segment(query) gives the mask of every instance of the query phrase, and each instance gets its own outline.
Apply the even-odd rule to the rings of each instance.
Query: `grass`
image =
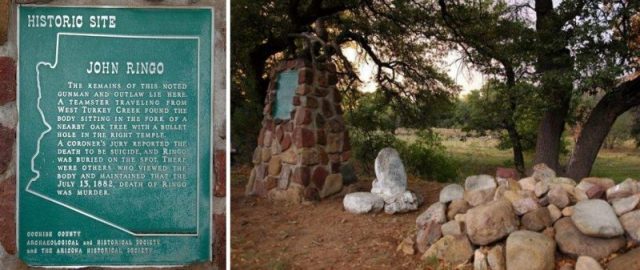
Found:
[[[498,140],[489,136],[481,137],[467,137],[465,141],[459,140],[463,133],[454,129],[435,129],[442,139],[442,144],[450,158],[454,160],[458,166],[458,182],[463,182],[466,176],[481,174],[495,174],[496,167],[513,167],[513,155],[511,149],[501,150],[497,148]],[[591,176],[611,178],[617,182],[621,182],[628,178],[640,179],[640,149],[636,148],[634,141],[628,141],[612,149],[602,149],[599,154],[592,170]],[[247,180],[251,166],[246,166],[246,171],[232,171],[232,185],[243,186]],[[411,130],[400,130],[397,134],[398,138],[410,142],[414,141],[416,137]],[[372,160],[370,169],[358,169],[360,177],[369,178],[374,177],[373,173]],[[532,168],[533,152],[525,153],[525,163],[527,168]],[[561,162],[566,164],[568,156],[561,156]],[[570,145],[569,150],[574,146]]]
[[[480,138],[469,138],[465,141],[461,141],[456,139],[447,139],[442,142],[448,154],[458,163],[460,175],[464,176],[476,174],[494,174],[496,167],[512,167],[513,153],[508,150],[501,150],[497,148],[497,140],[482,137]],[[526,162],[531,159],[528,155]]]
[[[621,148],[623,149],[605,150],[601,151],[593,167],[592,174],[594,176],[606,177],[611,178],[618,182],[622,181],[628,178],[640,179],[640,151],[636,149]]]
[[[469,137],[464,141],[459,140],[462,134],[460,131],[449,129],[435,129],[443,140],[442,143],[450,157],[457,162],[459,168],[460,182],[465,176],[479,174],[495,174],[496,167],[513,167],[513,154],[511,149],[501,150],[497,148],[498,140],[489,136],[481,137]],[[635,148],[634,142],[628,141],[613,149],[602,149],[599,154],[592,170],[591,176],[605,177],[614,179],[617,183],[629,178],[640,179],[640,149]],[[398,137],[409,142],[414,140],[415,136],[409,131],[399,132]],[[532,167],[533,153],[525,153],[525,163],[528,169]],[[566,163],[568,156],[561,156],[561,162]]]

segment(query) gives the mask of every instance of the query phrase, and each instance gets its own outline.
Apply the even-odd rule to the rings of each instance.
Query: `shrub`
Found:
[[[378,153],[382,148],[389,147],[395,148],[399,153],[408,174],[414,175],[424,179],[434,180],[443,182],[454,180],[457,176],[457,167],[454,161],[445,154],[444,148],[441,144],[440,138],[435,133],[425,130],[417,132],[415,142],[407,142],[397,139],[394,135],[384,132],[363,132],[356,130],[350,131],[353,156],[361,165],[365,170],[372,171],[375,159]]]
[[[349,133],[352,150],[352,155],[358,163],[359,162],[362,168],[368,171],[372,171],[374,168],[374,161],[379,151],[383,148],[393,146],[397,144],[399,140],[390,133],[382,132],[365,132],[355,129],[351,129]]]
[[[454,161],[446,155],[444,147],[441,144],[441,139],[434,133],[430,131],[418,131],[417,138],[414,143],[409,143],[401,141],[397,141],[396,148],[399,152],[408,173],[415,175],[423,179],[435,180],[441,182],[446,182],[454,180],[457,176],[457,167]]]

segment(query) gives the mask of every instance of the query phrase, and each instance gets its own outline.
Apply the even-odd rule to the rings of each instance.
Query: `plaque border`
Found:
[[[54,63],[43,61],[39,61],[36,66],[38,95],[37,108],[47,129],[40,134],[37,142],[36,151],[31,158],[31,171],[37,175],[30,179],[26,186],[25,190],[30,193],[95,220],[134,236],[139,237],[172,236],[181,237],[199,236],[200,228],[200,209],[199,205],[200,199],[200,162],[196,162],[197,179],[196,192],[196,233],[164,234],[163,233],[157,234],[135,233],[120,225],[113,221],[106,220],[88,212],[77,208],[30,189],[31,184],[40,178],[40,171],[35,169],[35,158],[40,152],[41,141],[45,135],[51,131],[51,126],[44,118],[44,113],[40,105],[40,101],[42,97],[42,92],[40,84],[40,65],[47,66],[54,68],[58,65],[60,36],[104,37],[109,38],[136,39],[158,39],[162,40],[166,39],[175,40],[196,40],[198,49],[197,56],[197,93],[196,97],[197,107],[197,115],[196,124],[198,128],[197,133],[196,147],[197,149],[196,157],[200,156],[200,98],[200,93],[201,89],[200,84],[200,37],[196,36],[176,36],[168,35],[164,36],[144,35],[99,34],[93,33],[78,33],[60,32],[56,34],[56,51]]]
[[[15,148],[16,156],[15,160],[16,180],[16,212],[15,216],[16,226],[15,232],[16,238],[16,255],[19,259],[19,216],[20,180],[19,175],[20,153],[19,149],[20,143],[20,121],[19,117],[20,107],[20,70],[19,66],[20,60],[20,16],[22,7],[82,8],[109,9],[178,9],[209,10],[211,13],[210,32],[211,43],[210,41],[210,107],[209,114],[211,119],[210,123],[209,158],[209,187],[210,191],[209,208],[209,251],[208,261],[212,263],[213,259],[214,222],[213,221],[214,199],[213,193],[215,173],[219,173],[213,167],[215,146],[214,109],[214,105],[215,67],[214,69],[216,31],[215,26],[215,8],[212,6],[197,6],[175,5],[157,6],[129,5],[85,5],[71,4],[67,5],[63,4],[17,4],[16,21],[16,58],[17,62],[16,75],[16,111],[18,116],[18,120],[16,124],[16,144]],[[75,269],[90,267],[117,268],[127,267],[128,268],[136,268],[157,267],[162,268],[169,267],[186,266],[189,264],[141,264],[137,265],[113,264],[84,264],[82,265],[57,265],[53,266],[37,265],[37,267],[54,269],[58,268]],[[198,36],[198,69],[200,69],[200,39]],[[58,56],[57,50],[60,34],[65,32],[57,32],[56,49],[56,65]],[[197,235],[199,235],[199,212],[197,216]],[[200,71],[198,73],[198,88],[200,88]],[[198,126],[200,121],[199,116],[200,111],[198,108]],[[199,201],[196,204],[197,211],[199,211]],[[91,33],[71,33],[74,34],[82,34],[86,35]],[[198,133],[197,137],[199,140],[200,133],[198,128]],[[191,235],[181,234],[181,236],[195,236]],[[159,236],[157,235],[142,235],[145,236]],[[198,106],[200,106],[200,101],[198,97]],[[201,170],[197,169],[199,178],[200,171]],[[199,200],[199,193],[196,200]],[[199,158],[199,154],[195,155]]]

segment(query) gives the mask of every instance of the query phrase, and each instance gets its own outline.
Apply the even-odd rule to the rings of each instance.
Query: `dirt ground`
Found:
[[[415,232],[415,220],[429,205],[438,200],[439,191],[445,184],[420,180],[409,177],[409,188],[423,197],[425,201],[418,211],[404,214],[389,215],[384,213],[361,215],[356,215],[346,212],[342,205],[343,193],[316,203],[299,205],[275,204],[264,199],[244,196],[244,187],[251,168],[244,166],[232,166],[231,227],[231,265],[233,269],[422,269],[427,264],[420,260],[419,255],[408,256],[395,249],[406,236]],[[371,179],[360,178],[356,186],[360,189],[369,190]]]

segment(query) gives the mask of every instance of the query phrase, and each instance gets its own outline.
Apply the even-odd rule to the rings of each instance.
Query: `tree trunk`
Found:
[[[513,152],[514,166],[515,164],[516,169],[520,174],[521,176],[525,174],[525,165],[521,140],[520,136],[515,127],[508,124],[506,130],[508,131],[509,137],[511,141]]]
[[[616,89],[608,93],[602,98],[591,112],[587,121],[584,125],[574,149],[572,156],[567,167],[567,176],[575,180],[579,180],[589,175],[598,153],[612,126],[620,115],[633,107],[640,105],[640,74],[633,79],[620,84]]]
[[[251,72],[250,76],[254,76],[257,97],[259,98],[258,102],[264,101],[267,93],[269,82],[269,78],[265,77],[266,61],[273,55],[286,49],[287,43],[286,39],[272,39],[265,43],[258,45],[254,50],[250,52],[250,58]]]
[[[564,23],[563,19],[559,17],[553,9],[553,4],[551,0],[536,0],[536,29],[538,40],[537,70],[541,75],[541,89],[543,96],[547,99],[548,109],[544,114],[538,127],[538,134],[536,144],[535,164],[544,163],[551,168],[558,171],[559,165],[560,144],[566,120],[570,106],[570,98],[572,90],[571,80],[564,76],[572,71],[573,64],[570,51],[565,48],[569,38],[562,30]]]
[[[517,129],[516,122],[514,118],[516,113],[517,105],[518,101],[517,100],[516,93],[514,93],[515,81],[515,73],[512,66],[508,63],[503,63],[505,70],[507,81],[507,92],[509,100],[509,106],[508,108],[510,115],[505,121],[505,128],[507,131],[512,145],[514,165],[521,176],[525,175],[525,165],[522,146],[521,141],[521,137]]]
[[[266,59],[258,58],[252,58],[251,62],[252,70],[252,74],[254,78],[257,97],[259,102],[264,101],[266,97],[269,82],[268,79],[264,78],[265,67],[265,63]]]
[[[545,112],[538,128],[538,132],[536,144],[534,164],[544,163],[545,164],[556,171],[560,168],[559,163],[559,157],[561,144],[562,134],[564,130],[565,123],[565,119],[568,113],[569,108],[569,104],[568,100],[565,104],[561,104],[558,106],[550,109]]]

